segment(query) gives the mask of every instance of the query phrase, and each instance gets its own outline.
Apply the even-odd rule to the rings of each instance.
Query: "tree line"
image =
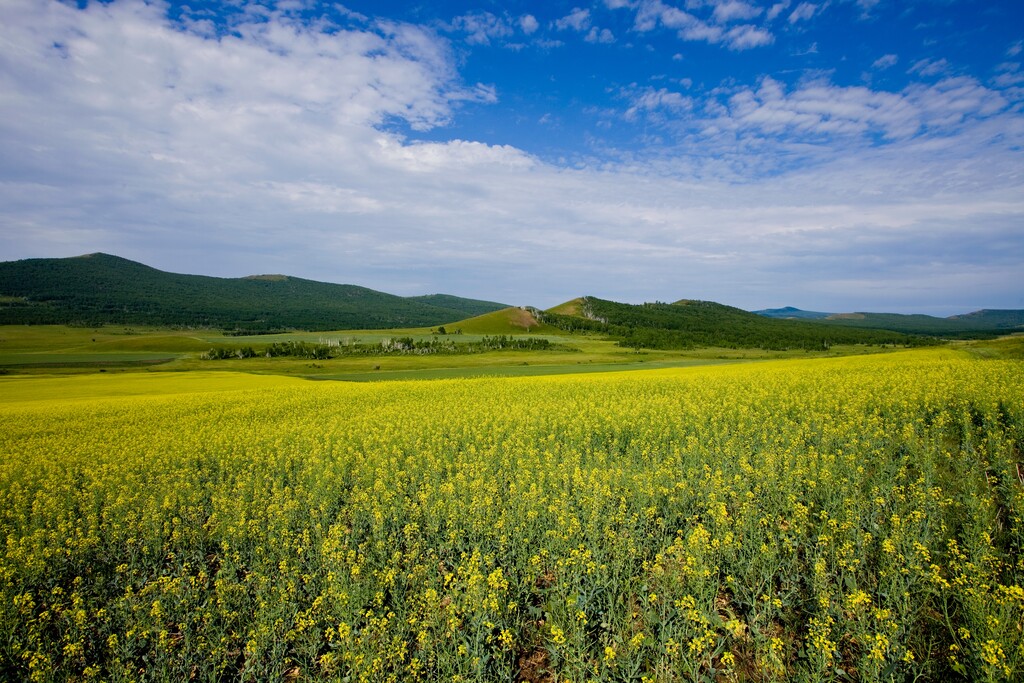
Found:
[[[384,339],[374,344],[349,344],[296,341],[275,342],[257,350],[250,346],[236,347],[220,346],[211,348],[202,355],[202,359],[213,360],[254,358],[260,356],[269,358],[285,357],[321,360],[344,356],[417,355],[456,355],[508,350],[515,351],[528,351],[573,350],[563,345],[555,344],[546,338],[497,335],[484,337],[478,341],[458,343],[448,339],[427,339],[419,340],[408,336]]]

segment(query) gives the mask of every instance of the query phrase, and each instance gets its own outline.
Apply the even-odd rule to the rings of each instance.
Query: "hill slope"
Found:
[[[826,313],[802,310],[791,307],[754,311],[758,315],[774,318],[815,320],[829,325],[889,330],[909,334],[951,337],[971,337],[1000,335],[1024,330],[1024,310],[996,310],[984,309],[970,313],[942,318],[920,314],[906,314],[859,312],[851,313]]]
[[[550,312],[564,308],[556,307],[542,314],[542,321],[566,330],[589,330],[602,332],[618,339],[621,345],[637,348],[677,349],[681,348],[714,347],[780,349],[796,348],[819,349],[835,344],[920,344],[933,342],[889,331],[844,328],[813,322],[769,318],[713,302],[683,300],[672,304],[650,303],[639,305],[624,304],[590,297],[582,297],[577,315],[564,315]]]
[[[759,310],[753,312],[759,315],[771,318],[796,319],[803,319],[814,320],[827,318],[832,314],[824,312],[810,311],[803,310],[790,306],[780,308]]]
[[[406,298],[411,301],[417,301],[432,306],[448,310],[461,312],[463,316],[477,316],[497,311],[506,308],[506,304],[488,301],[469,299],[451,295],[442,294],[420,295]]]
[[[562,331],[540,321],[532,309],[516,307],[509,307],[501,310],[470,318],[453,324],[449,326],[449,331],[458,330],[468,334],[499,335],[506,335],[530,333],[541,334],[556,334]]]
[[[991,336],[1015,332],[1024,331],[1024,310],[981,310],[971,313],[943,318],[919,314],[911,315],[887,313],[863,313],[833,314],[820,322],[840,326],[885,329],[914,334],[951,337],[966,337]]]
[[[136,324],[211,327],[246,330],[303,329],[370,329],[429,326],[465,319],[468,309],[501,309],[501,304],[436,295],[425,301],[397,296],[357,286],[326,283],[281,275],[264,275],[233,279],[169,273],[129,260],[105,254],[94,254],[62,259],[32,259],[0,263],[0,324]],[[431,300],[452,305],[433,305]]]

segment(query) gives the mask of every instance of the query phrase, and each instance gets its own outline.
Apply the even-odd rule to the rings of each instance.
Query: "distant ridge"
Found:
[[[812,320],[828,318],[832,314],[824,312],[808,311],[802,310],[791,306],[787,306],[782,308],[758,310],[753,312],[759,315],[772,318],[795,319],[812,319]]]
[[[412,301],[418,301],[439,308],[460,312],[465,316],[477,316],[507,308],[506,304],[494,302],[463,298],[445,294],[420,295],[407,298]]]
[[[575,299],[547,310],[538,316],[541,321],[570,332],[598,332],[619,340],[620,345],[636,348],[679,349],[703,347],[822,350],[836,344],[934,344],[934,341],[885,330],[853,329],[823,324],[819,321],[794,320],[771,318],[714,302],[684,299],[671,303],[624,304],[588,296]]]
[[[837,313],[819,313],[787,307],[755,311],[759,315],[772,318],[803,319],[812,319],[822,323],[838,326],[888,330],[910,334],[952,337],[991,336],[1016,332],[1024,332],[1024,310],[1002,310],[988,309],[942,318],[920,314],[875,313],[869,312]]]
[[[225,278],[169,273],[114,255],[98,253],[78,257],[31,259],[0,263],[0,324],[120,324],[223,328],[242,331],[364,329],[437,326],[506,307],[502,304],[444,295],[406,298],[353,285],[325,283],[280,274]]]

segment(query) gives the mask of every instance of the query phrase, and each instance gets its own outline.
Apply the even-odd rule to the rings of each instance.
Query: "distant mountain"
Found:
[[[983,309],[969,313],[952,316],[946,319],[966,325],[972,326],[976,329],[1010,329],[1024,331],[1024,310],[1016,309]]]
[[[910,315],[887,313],[873,313],[863,312],[832,315],[821,321],[827,324],[898,331],[913,334],[919,334],[944,337],[968,337],[993,336],[1017,332],[1024,332],[1024,310],[982,310],[971,313],[943,318],[919,314]]]
[[[771,318],[794,319],[823,319],[828,318],[832,314],[824,312],[808,311],[802,310],[788,305],[787,307],[754,311],[755,314]]]
[[[791,307],[776,309],[766,309],[754,313],[770,318],[811,319],[828,325],[888,330],[909,334],[948,337],[967,337],[990,336],[1024,331],[1024,310],[983,310],[942,318],[920,314],[874,313],[867,312],[845,313],[825,313],[805,311]]]
[[[74,258],[34,259],[0,263],[0,324],[117,324],[212,327],[250,331],[293,329],[321,330],[334,329],[375,329],[440,325],[464,319],[468,314],[502,309],[506,305],[445,295],[406,298],[353,285],[333,284],[280,275],[260,275],[241,278],[221,278],[170,273],[112,255],[98,253]]]
[[[545,311],[539,316],[541,321],[567,331],[588,331],[601,332],[619,340],[621,345],[637,348],[674,349],[704,347],[785,349],[797,348],[820,349],[836,344],[922,344],[935,342],[890,331],[846,328],[824,324],[820,322],[771,318],[713,302],[689,300],[666,303],[624,304],[591,297],[582,297]]]
[[[407,298],[412,301],[416,301],[443,309],[461,312],[465,316],[479,316],[506,308],[508,304],[470,299],[444,294],[433,294],[409,297]]]

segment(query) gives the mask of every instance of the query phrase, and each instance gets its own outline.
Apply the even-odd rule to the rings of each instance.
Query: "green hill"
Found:
[[[759,315],[772,318],[801,319],[812,319],[825,324],[841,326],[889,330],[909,334],[948,337],[977,337],[996,336],[1024,330],[1024,310],[981,310],[970,313],[942,318],[919,314],[905,314],[858,312],[852,313],[825,313],[805,311],[791,307],[754,311]]]
[[[790,306],[780,308],[759,310],[753,312],[759,315],[772,318],[795,319],[817,320],[826,318],[833,314],[824,312],[810,311],[803,310]]]
[[[460,330],[467,334],[498,335],[514,335],[527,333],[542,334],[558,334],[562,330],[539,321],[533,309],[516,307],[509,307],[501,310],[470,318],[447,326],[448,331]]]
[[[478,316],[504,309],[508,305],[495,302],[470,299],[444,294],[421,295],[407,298],[412,301],[417,301],[432,306],[448,310],[461,312],[463,316]]]
[[[567,315],[551,312],[557,310],[566,310],[566,304],[547,311],[540,317],[542,321],[567,331],[588,331],[601,332],[619,340],[620,345],[637,348],[678,349],[705,347],[782,349],[798,348],[819,349],[837,344],[926,344],[935,342],[890,331],[846,328],[815,322],[770,318],[713,302],[684,300],[673,303],[624,304],[591,297],[584,297],[578,301],[577,314]]]
[[[99,253],[78,257],[58,259],[32,259],[0,263],[0,324],[120,324],[224,328],[229,330],[260,331],[292,329],[373,329],[434,326],[464,319],[468,311],[502,309],[501,304],[437,295],[422,300],[396,296],[358,286],[326,283],[281,275],[264,275],[241,278],[225,278],[169,273],[119,257]]]
[[[943,318],[917,314],[913,315],[886,313],[875,313],[863,312],[831,315],[820,322],[840,326],[870,328],[891,330],[912,334],[951,337],[974,337],[993,336],[1024,331],[1024,310],[982,310],[971,313]]]
[[[584,297],[578,297],[546,310],[546,313],[569,316],[580,316],[584,303]]]

